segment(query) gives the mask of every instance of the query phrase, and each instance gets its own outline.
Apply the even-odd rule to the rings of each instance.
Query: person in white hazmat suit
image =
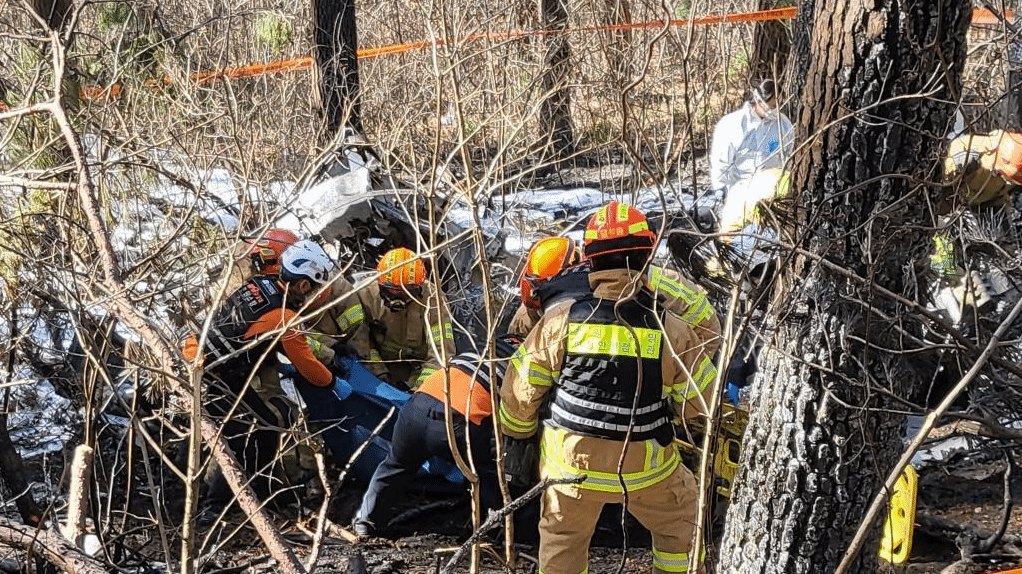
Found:
[[[751,91],[751,98],[742,107],[720,119],[714,128],[709,159],[710,165],[710,188],[723,201],[735,184],[749,179],[762,170],[782,167],[791,154],[793,145],[793,128],[791,122],[777,108],[778,101],[775,82],[770,79],[758,81]]]

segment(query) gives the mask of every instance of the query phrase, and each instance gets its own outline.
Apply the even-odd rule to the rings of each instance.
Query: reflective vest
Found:
[[[665,446],[672,441],[674,432],[671,424],[668,400],[664,395],[662,376],[663,332],[659,329],[660,321],[653,309],[654,294],[643,288],[634,299],[620,304],[616,310],[623,321],[617,319],[615,309],[618,301],[590,296],[576,301],[569,310],[564,361],[555,386],[550,419],[551,424],[579,434],[613,440],[624,440],[631,426],[630,441],[642,441],[653,438]]]
[[[285,306],[284,294],[277,282],[276,278],[265,276],[255,276],[231,294],[214,316],[205,348],[206,361],[210,362],[231,354],[251,343],[245,339],[245,334],[251,325],[268,312]],[[246,370],[264,354],[270,341],[250,347],[213,369],[221,374],[237,370]],[[302,301],[296,300],[286,301],[288,308],[297,309]]]

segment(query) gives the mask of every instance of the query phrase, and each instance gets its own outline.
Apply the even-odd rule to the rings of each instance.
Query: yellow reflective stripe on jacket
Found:
[[[530,434],[534,433],[538,426],[538,421],[524,421],[512,415],[508,412],[504,403],[501,403],[499,410],[499,419],[502,425],[513,432],[526,434]]]
[[[653,546],[652,552],[653,554],[653,565],[655,569],[666,572],[687,572],[690,564],[688,553],[673,553],[659,550]]]
[[[654,359],[660,357],[660,351],[662,335],[660,330],[637,327],[631,329],[625,326],[578,323],[568,324],[567,352],[586,355],[637,356]],[[633,337],[632,330],[638,338],[638,345]]]
[[[688,308],[681,318],[692,325],[697,325],[713,316],[714,312],[705,294],[665,274],[662,268],[654,266],[650,268],[650,289],[662,293],[668,297],[684,301]]]
[[[931,268],[935,271],[944,276],[952,276],[956,273],[955,266],[955,256],[954,243],[946,233],[941,233],[934,236],[934,252],[931,258]]]
[[[647,450],[645,459],[652,464],[641,471],[619,474],[611,472],[603,472],[590,469],[581,469],[571,466],[564,451],[564,439],[567,432],[563,429],[546,428],[541,443],[541,461],[549,475],[555,478],[576,479],[583,475],[587,476],[578,486],[583,489],[612,493],[622,493],[621,482],[631,492],[655,485],[669,477],[676,469],[680,461],[680,456],[673,444],[668,447],[662,447],[654,438],[642,442]],[[651,466],[657,461],[662,461],[658,466]],[[670,454],[665,461],[665,452]]]
[[[442,331],[440,325],[431,326],[431,335],[433,340],[438,346],[443,344],[445,339],[453,340],[453,331],[452,324],[448,322],[443,324]]]
[[[681,403],[690,400],[703,393],[706,388],[714,381],[717,375],[717,370],[712,360],[707,356],[704,353],[700,362],[697,367],[695,372],[690,374],[689,380],[676,386],[672,387],[672,397],[676,402]]]
[[[436,372],[438,368],[429,366],[423,368],[410,389],[413,390],[418,389],[426,379],[435,372]]]
[[[374,348],[369,350],[368,362],[374,362],[378,363],[383,362],[382,358],[378,351]]]
[[[364,321],[365,314],[361,303],[357,303],[347,309],[343,313],[336,317],[335,321],[341,333],[345,334],[356,327]]]
[[[307,343],[314,357],[318,359],[323,359],[325,347],[321,341],[322,334],[310,334],[306,336]]]
[[[532,385],[546,387],[552,386],[559,373],[547,369],[524,357],[525,353],[525,346],[520,346],[511,359],[512,368],[518,373],[519,378],[524,379]]]

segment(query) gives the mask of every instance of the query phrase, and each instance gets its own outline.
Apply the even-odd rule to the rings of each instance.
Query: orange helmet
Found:
[[[1001,137],[997,149],[994,167],[997,173],[1006,179],[1018,185],[1022,185],[1022,133],[1014,132],[1004,132]]]
[[[534,296],[533,290],[548,279],[568,268],[579,263],[581,259],[580,251],[575,241],[567,237],[549,237],[537,241],[531,248],[526,260],[526,265],[520,280],[520,286],[522,302],[529,308],[538,309],[541,303],[538,298]]]
[[[399,247],[386,252],[378,263],[377,269],[381,274],[378,279],[380,288],[380,294],[387,306],[394,309],[402,308],[409,298],[421,296],[422,286],[426,279],[426,269],[423,261],[407,248]]]
[[[295,244],[299,240],[296,234],[286,229],[272,228],[267,231],[254,242],[248,253],[253,264],[259,272],[268,275],[277,275],[280,271],[280,255],[289,247]]]
[[[613,201],[600,209],[589,219],[584,236],[584,250],[587,258],[641,249],[652,250],[656,236],[650,229],[645,215],[634,207]]]

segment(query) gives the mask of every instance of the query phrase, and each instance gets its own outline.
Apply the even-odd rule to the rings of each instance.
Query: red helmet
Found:
[[[610,254],[636,250],[653,250],[656,234],[650,230],[645,215],[632,206],[612,201],[595,213],[588,222],[584,238],[584,249],[586,257],[592,258]]]
[[[567,237],[549,237],[537,241],[532,247],[529,252],[520,282],[521,297],[523,304],[532,309],[539,309],[541,304],[538,298],[533,294],[533,290],[550,278],[570,267],[579,263],[581,259],[580,251],[575,241]]]
[[[272,228],[267,231],[254,242],[248,253],[253,264],[260,273],[268,275],[278,275],[280,271],[280,255],[289,247],[295,244],[299,240],[296,234],[286,229]]]

